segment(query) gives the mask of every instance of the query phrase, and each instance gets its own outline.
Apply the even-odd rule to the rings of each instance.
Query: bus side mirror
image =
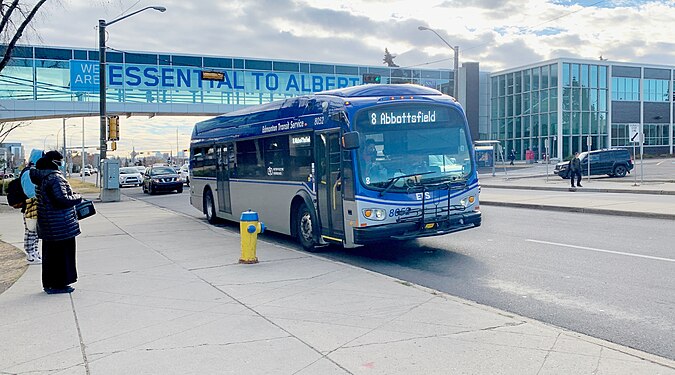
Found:
[[[343,134],[342,139],[342,145],[343,149],[347,150],[351,150],[358,149],[360,146],[360,136],[358,131],[354,131],[350,132],[347,132]]]

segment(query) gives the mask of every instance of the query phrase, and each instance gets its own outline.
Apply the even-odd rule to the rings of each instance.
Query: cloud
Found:
[[[193,54],[381,66],[385,46],[394,55],[399,66],[428,68],[451,67],[453,52],[433,33],[416,29],[421,25],[433,28],[450,44],[460,46],[460,62],[479,61],[483,71],[495,71],[557,57],[597,58],[600,54],[613,60],[670,65],[675,61],[675,44],[672,40],[672,21],[675,17],[675,2],[668,0],[637,1],[633,0],[579,1],[551,0],[352,0],[346,3],[331,0],[206,0],[194,1],[164,0],[160,4],[168,9],[163,13],[149,10],[107,27],[107,45],[119,50]],[[97,49],[97,24],[99,19],[111,20],[151,4],[134,0],[65,0],[61,2],[48,2],[34,24],[37,34],[28,34],[23,41],[27,43]],[[195,120],[186,118],[152,118],[124,118],[122,134],[132,135],[136,147],[161,148],[175,142],[175,127],[180,127],[179,133],[188,133]],[[33,144],[41,144],[47,134],[55,133],[60,125],[60,120],[38,121],[20,133]],[[97,118],[85,121],[93,138],[90,142],[97,143]],[[119,144],[120,150],[130,150],[131,146],[126,138]]]

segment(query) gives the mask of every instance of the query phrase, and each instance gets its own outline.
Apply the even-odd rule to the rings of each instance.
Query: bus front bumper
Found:
[[[442,235],[460,231],[481,226],[481,211],[475,211],[451,216],[447,220],[432,222],[428,222],[423,225],[421,222],[407,222],[390,224],[378,226],[354,228],[354,243],[362,245],[384,240],[408,240],[423,237]],[[425,228],[428,224],[430,227],[432,223],[434,226],[430,228]]]

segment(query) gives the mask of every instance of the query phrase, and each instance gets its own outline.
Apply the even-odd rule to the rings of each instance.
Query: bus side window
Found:
[[[194,176],[203,176],[204,159],[203,148],[199,147],[200,148],[193,148],[191,152],[192,158],[191,156],[192,162],[191,168]]]
[[[289,178],[294,181],[308,182],[311,174],[312,154],[312,133],[301,133],[297,134],[289,135],[290,145],[289,155],[290,165],[290,171]]]
[[[242,178],[259,177],[265,175],[266,171],[263,174],[264,165],[262,162],[262,156],[259,147],[259,140],[246,140],[237,142],[236,151],[236,155],[237,171],[238,177]]]
[[[209,177],[216,177],[216,163],[217,163],[215,150],[214,145],[210,147],[206,148],[206,155],[204,159],[203,175]]]
[[[289,172],[290,163],[289,162],[289,145],[288,136],[282,135],[263,139],[264,151],[263,157],[265,162],[265,167],[267,178],[274,179],[285,179]]]

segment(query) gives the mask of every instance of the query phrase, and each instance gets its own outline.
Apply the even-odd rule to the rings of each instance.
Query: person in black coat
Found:
[[[581,183],[582,175],[581,163],[579,157],[579,152],[575,152],[574,157],[570,162],[569,167],[570,171],[570,175],[571,187],[574,188],[575,186],[575,176],[577,179],[577,186],[582,187]]]
[[[68,285],[77,281],[77,274],[75,256],[76,244],[75,237],[81,233],[74,207],[82,201],[80,195],[73,192],[68,182],[59,169],[63,162],[63,156],[57,151],[48,151],[36,164],[36,168],[30,171],[30,179],[36,186],[36,195],[38,199],[38,237],[43,240],[42,256],[42,282],[44,290],[47,294],[70,293],[75,289]]]

